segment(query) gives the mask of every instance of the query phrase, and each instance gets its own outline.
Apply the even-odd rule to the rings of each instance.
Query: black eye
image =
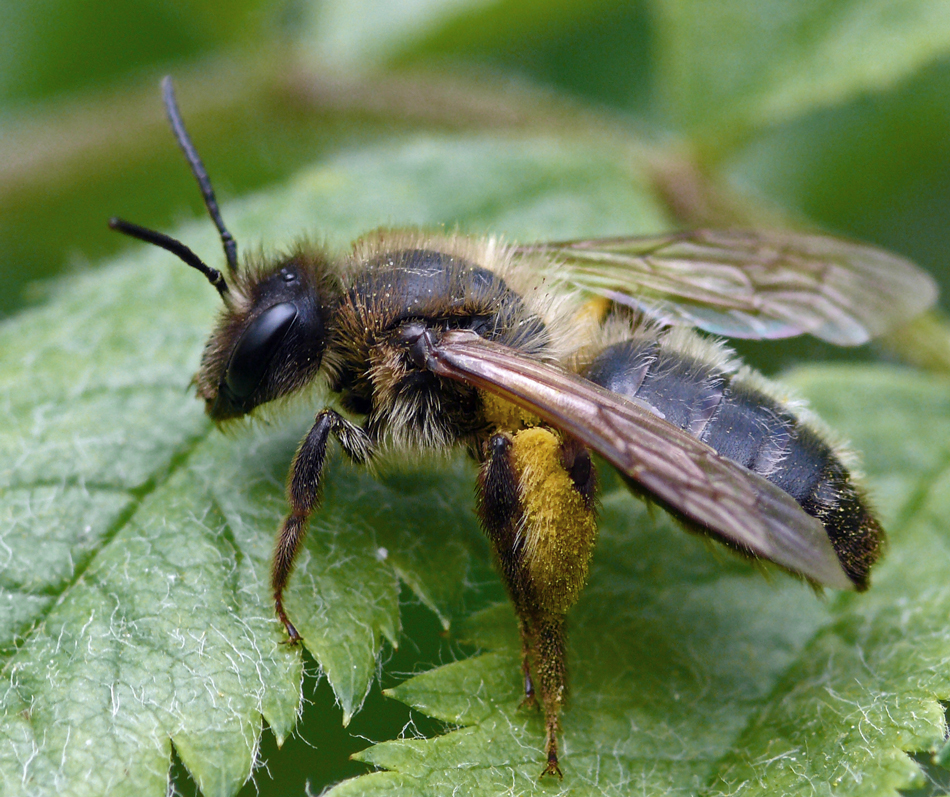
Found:
[[[296,282],[297,278],[296,272],[285,269],[281,269],[281,277],[285,283],[291,283]]]
[[[255,319],[243,333],[237,343],[229,362],[225,377],[225,383],[234,399],[243,399],[249,397],[258,387],[275,352],[286,336],[298,315],[297,307],[292,303],[286,302],[271,306]]]

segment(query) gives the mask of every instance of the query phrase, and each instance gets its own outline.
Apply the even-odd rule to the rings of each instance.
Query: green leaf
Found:
[[[456,65],[469,61],[490,62],[495,68],[533,76],[539,83],[578,87],[584,93],[627,98],[643,74],[636,74],[645,61],[645,43],[637,23],[646,16],[636,4],[619,4],[605,0],[405,0],[397,4],[380,0],[326,0],[302,8],[298,42],[316,63],[330,63],[350,74],[371,72],[381,67],[433,61],[440,65],[448,60]]]
[[[324,2],[306,7],[306,31],[311,39],[308,46],[320,59],[345,65],[348,71],[376,67],[452,19],[486,5],[485,0],[416,0],[396,4],[378,0],[359,0],[355,3],[339,2]]]
[[[132,258],[63,284],[49,304],[0,326],[0,605],[5,656],[0,704],[0,790],[4,794],[165,794],[172,744],[205,795],[231,795],[250,776],[264,719],[281,741],[292,729],[300,706],[301,652],[287,647],[272,611],[268,574],[273,534],[285,507],[282,484],[294,450],[324,396],[310,395],[283,421],[223,436],[206,421],[188,386],[219,299],[198,276],[162,251],[139,248]],[[251,251],[263,236],[268,247],[286,246],[303,232],[329,231],[334,247],[377,224],[454,223],[521,237],[614,233],[665,226],[662,218],[617,154],[537,140],[464,137],[414,140],[351,153],[304,172],[284,190],[224,209],[238,240]],[[316,519],[288,594],[288,607],[348,717],[359,707],[374,676],[383,639],[398,642],[400,580],[447,621],[460,603],[472,556],[487,558],[471,509],[472,470],[467,462],[451,461],[418,473],[395,469],[378,480],[341,465],[331,471],[324,508]],[[221,254],[207,221],[178,235],[214,263]]]
[[[950,605],[945,576],[948,544],[950,404],[947,382],[896,369],[827,367],[797,372],[790,378],[828,419],[866,450],[869,481],[890,531],[891,548],[866,595],[830,595],[823,602],[805,585],[781,574],[765,579],[752,568],[676,528],[662,512],[653,517],[612,479],[603,497],[602,532],[588,588],[569,618],[572,695],[564,717],[563,783],[537,781],[543,759],[543,724],[537,714],[520,710],[521,682],[514,618],[507,606],[485,612],[470,626],[483,654],[421,675],[390,691],[393,696],[458,729],[434,739],[397,740],[368,748],[360,759],[387,770],[342,784],[332,794],[562,793],[567,794],[799,794],[826,783],[834,795],[894,794],[920,782],[919,769],[903,751],[934,751],[946,734],[942,701],[950,697],[950,638],[945,621]]]
[[[655,7],[659,37],[658,57],[660,92],[678,125],[718,152],[729,151],[756,131],[869,92],[885,90],[950,53],[950,16],[943,0],[907,0],[897,3],[886,0],[815,0],[808,2],[733,0],[711,4],[689,0],[656,0]]]

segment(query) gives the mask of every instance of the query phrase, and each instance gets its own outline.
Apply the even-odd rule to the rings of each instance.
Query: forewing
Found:
[[[901,325],[934,304],[938,291],[932,278],[906,259],[874,247],[827,236],[782,232],[731,230],[699,230],[662,236],[616,238],[523,246],[515,250],[523,254],[540,253],[550,260],[561,276],[584,290],[636,308],[667,323],[688,324],[718,334],[743,338],[781,338],[807,333],[839,345],[857,345]]]
[[[425,364],[433,373],[479,387],[513,402],[589,445],[647,492],[701,526],[747,550],[814,581],[840,589],[855,588],[841,566],[822,524],[804,512],[789,495],[760,477],[722,457],[711,448],[637,404],[604,389],[572,373],[542,363],[466,331],[450,331],[439,340],[429,339]]]

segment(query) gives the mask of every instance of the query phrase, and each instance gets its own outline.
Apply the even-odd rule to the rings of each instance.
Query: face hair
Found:
[[[232,276],[237,273],[237,244],[230,232],[225,227],[208,174],[187,132],[175,97],[173,84],[170,75],[162,79],[162,90],[165,107],[175,137],[189,165],[201,191],[207,210],[219,232],[224,250],[229,271]]]
[[[207,265],[189,248],[181,242],[164,234],[118,218],[114,217],[109,220],[109,227],[114,230],[147,243],[155,245],[177,256],[188,265],[201,272],[217,290],[223,299],[227,301],[229,291],[228,286],[222,274],[217,270]]]

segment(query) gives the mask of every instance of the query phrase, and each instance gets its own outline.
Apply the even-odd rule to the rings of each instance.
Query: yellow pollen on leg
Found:
[[[542,427],[534,427],[516,433],[513,437],[512,451],[516,469],[520,476],[519,486],[524,514],[525,561],[542,610],[548,614],[563,615],[576,601],[586,582],[589,563],[596,537],[596,517],[577,489],[562,462],[561,437],[554,432]]]

